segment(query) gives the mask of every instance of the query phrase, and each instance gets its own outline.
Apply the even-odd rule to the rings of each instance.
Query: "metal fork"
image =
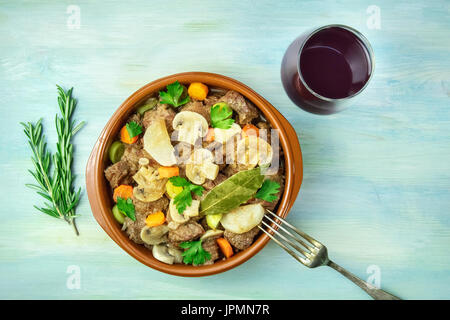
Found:
[[[309,268],[313,268],[321,266],[328,266],[334,269],[356,284],[373,298],[377,300],[401,300],[401,299],[362,280],[335,263],[328,258],[327,249],[323,244],[308,235],[295,227],[268,209],[267,213],[264,217],[274,225],[272,226],[263,220],[262,224],[268,228],[270,232],[261,226],[259,228],[298,261]],[[286,245],[285,242],[298,251],[300,255]],[[294,240],[303,247],[301,247],[291,240]],[[276,239],[274,235],[283,240]],[[295,232],[297,236],[292,233],[291,231]],[[274,217],[272,219],[270,215]],[[282,230],[282,232],[276,230]]]

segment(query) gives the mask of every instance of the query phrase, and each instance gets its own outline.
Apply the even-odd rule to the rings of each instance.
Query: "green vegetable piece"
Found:
[[[241,204],[244,203],[253,197],[262,184],[264,179],[264,175],[262,175],[260,167],[258,167],[253,169],[239,172],[235,174],[216,186],[208,192],[204,198],[200,203],[200,215],[206,215],[226,213],[237,207]]]
[[[151,98],[147,100],[145,104],[137,108],[137,113],[141,115],[141,116],[145,114],[144,113],[155,108],[158,102],[159,101],[155,98]]]
[[[268,180],[265,180],[260,190],[256,193],[255,197],[266,201],[271,202],[275,201],[277,199],[276,194],[279,192],[280,184],[272,180],[266,179]]]
[[[120,141],[116,141],[111,144],[111,145],[108,152],[109,158],[112,163],[117,163],[121,158],[125,150],[125,146]]]
[[[117,205],[116,205],[112,208],[112,212],[115,219],[121,224],[123,224],[125,219],[125,215],[122,213],[120,211]]]
[[[230,128],[235,121],[231,117],[233,113],[232,109],[229,107],[227,103],[223,102],[220,102],[213,105],[210,110],[211,120],[211,124],[213,128],[228,129]]]
[[[165,88],[167,88],[167,92],[163,91],[160,91],[159,94],[161,99],[161,103],[171,105],[175,107],[178,107],[187,103],[190,99],[188,95],[187,95],[183,98],[184,93],[186,88],[183,86],[177,81],[173,82],[175,83],[170,84]]]
[[[120,212],[122,213],[131,219],[131,220],[136,221],[135,212],[135,208],[131,199],[130,198],[126,199],[126,200],[120,197],[117,197],[117,206]]]
[[[200,265],[204,263],[208,260],[211,259],[211,254],[203,249],[201,240],[196,241],[182,242],[179,246],[182,248],[187,249],[182,254],[183,258],[183,262],[186,264]]]
[[[206,216],[206,221],[208,226],[213,229],[217,229],[218,225],[219,225],[220,221],[222,218],[223,214],[210,214]]]

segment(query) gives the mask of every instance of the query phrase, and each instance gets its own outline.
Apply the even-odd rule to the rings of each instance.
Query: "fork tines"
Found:
[[[297,260],[303,264],[308,266],[322,246],[322,244],[309,236],[289,223],[284,219],[278,216],[271,211],[266,209],[267,212],[264,217],[273,224],[271,225],[263,220],[262,223],[268,230],[267,230],[261,226],[258,227],[280,246],[284,249]],[[299,254],[289,247],[294,248]],[[298,235],[294,235],[292,232],[296,233]]]

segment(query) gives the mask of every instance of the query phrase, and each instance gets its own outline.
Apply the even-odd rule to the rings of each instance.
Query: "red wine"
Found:
[[[315,34],[306,42],[300,56],[300,71],[303,78],[307,85],[315,92],[325,97],[334,99],[345,98],[350,96],[361,90],[370,77],[371,66],[369,64],[368,54],[365,47],[357,37],[352,33],[344,29],[335,27],[326,29]]]
[[[281,73],[283,85],[288,95],[295,104],[308,111],[316,113],[331,113],[341,110],[343,105],[348,103],[348,98],[357,94],[365,87],[373,72],[372,59],[372,53],[369,42],[355,30],[345,26],[333,25],[320,28],[311,32],[306,32],[297,38],[288,48],[283,58]]]

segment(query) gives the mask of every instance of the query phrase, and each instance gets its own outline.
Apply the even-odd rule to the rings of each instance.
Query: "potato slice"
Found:
[[[214,180],[217,176],[219,172],[219,166],[211,162],[208,162],[203,165],[202,165],[200,169],[203,174],[207,179]]]
[[[198,216],[199,214],[200,201],[198,200],[192,200],[192,201],[191,205],[187,207],[183,213],[185,216],[192,217]]]
[[[171,166],[176,164],[175,150],[171,143],[169,135],[167,131],[165,120],[160,119],[152,122],[145,132],[143,139],[144,148],[157,162],[163,166]]]
[[[241,234],[249,231],[261,223],[264,215],[264,209],[261,204],[250,204],[241,206],[223,215],[223,216],[220,222],[225,229],[232,232],[237,234]]]

